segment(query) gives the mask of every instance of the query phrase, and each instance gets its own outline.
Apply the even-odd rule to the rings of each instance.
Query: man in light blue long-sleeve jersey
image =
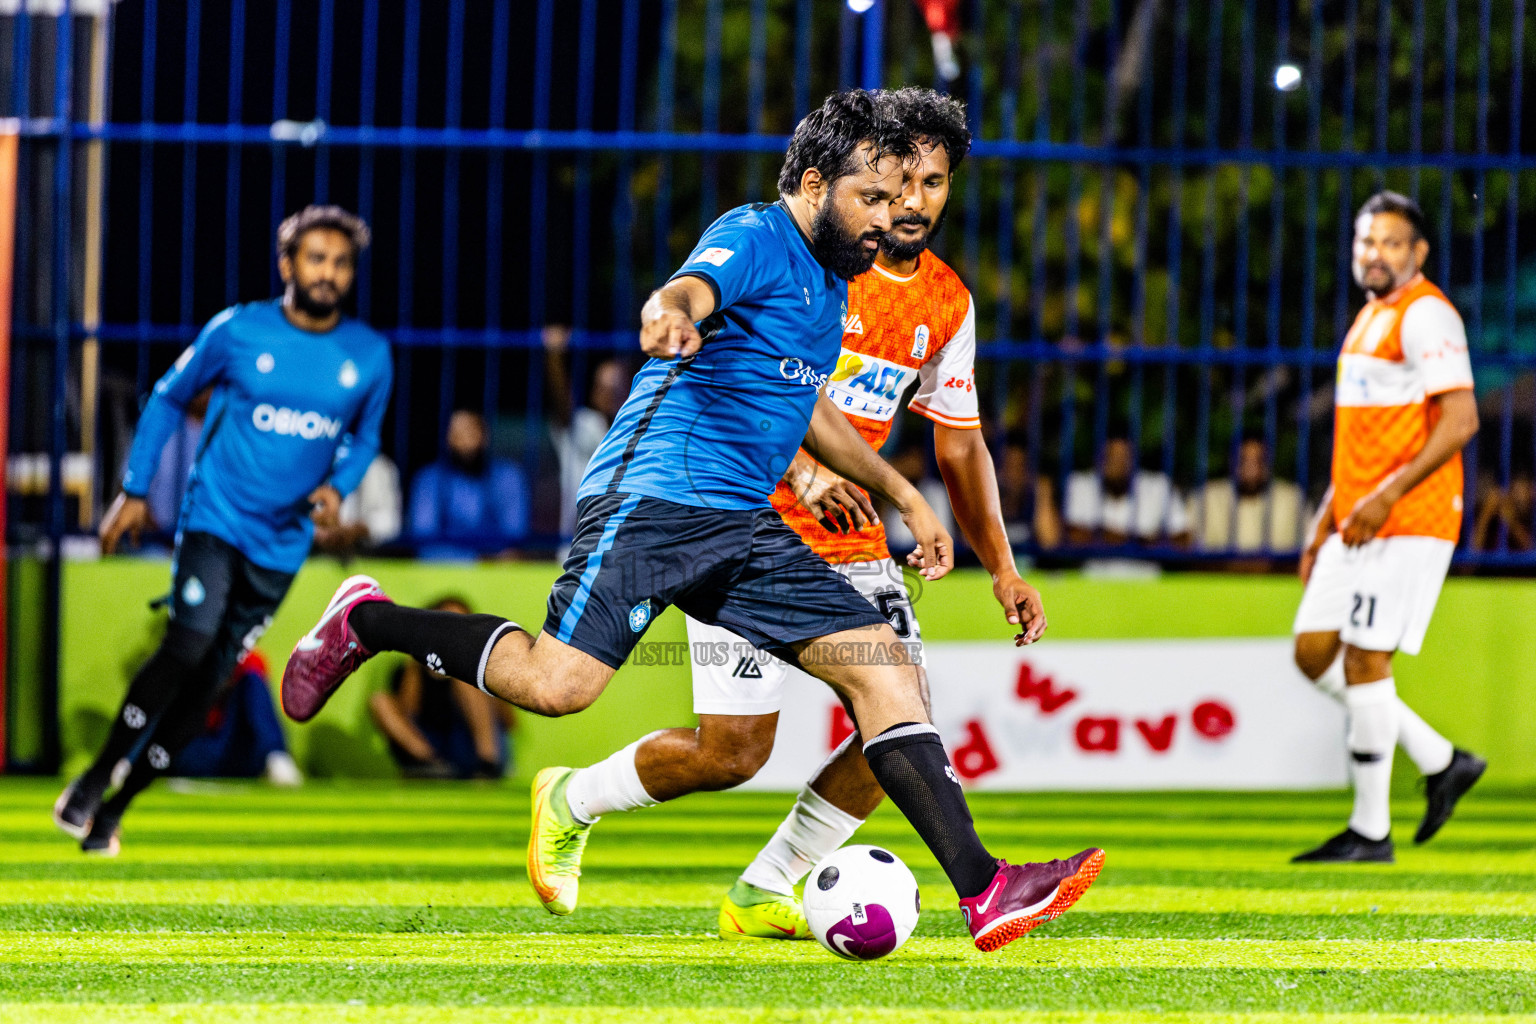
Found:
[[[103,747],[93,764],[64,791],[54,808],[54,821],[89,853],[116,854],[119,823],[130,801],[169,767],[175,754],[200,732],[209,705],[241,650],[252,646],[267,626],[309,551],[315,524],[333,523],[342,498],[357,486],[376,453],[393,377],[389,344],[384,337],[356,320],[342,318],[340,306],[352,286],[358,258],[370,239],[363,220],[336,206],[310,206],[285,220],[277,233],[277,254],[285,291],[280,299],[238,305],[217,314],[154,387],[139,424],[118,497],[101,524],[102,551],[111,555],[125,533],[135,538],[150,521],[145,497],[163,449],[196,394],[211,385],[213,394],[177,525],[169,624],[161,645],[135,676]],[[132,767],[108,799],[116,766],[125,760]]]

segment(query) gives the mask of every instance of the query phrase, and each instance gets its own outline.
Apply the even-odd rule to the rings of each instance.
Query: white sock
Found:
[[[808,785],[802,789],[792,810],[740,877],[742,881],[762,889],[784,895],[792,895],[795,886],[819,861],[833,852],[850,838],[862,822],[817,794]]]
[[[635,761],[637,749],[643,741],[644,737],[594,765],[578,770],[567,785],[565,795],[572,816],[580,824],[592,824],[603,814],[652,806],[660,803],[647,793],[639,777]]]
[[[1445,770],[1451,763],[1454,753],[1453,744],[1421,718],[1413,709],[1398,699],[1397,703],[1399,728],[1398,742],[1417,766],[1421,774],[1432,775]]]
[[[1449,767],[1455,750],[1450,741],[1436,731],[1399,698],[1397,702],[1399,729],[1398,741],[1423,775],[1433,775]],[[1345,684],[1342,654],[1314,683],[1320,691],[1344,703]]]
[[[1349,825],[1357,833],[1373,840],[1386,839],[1390,832],[1390,786],[1392,759],[1398,736],[1399,715],[1394,680],[1390,677],[1378,681],[1347,686],[1343,700],[1349,712],[1348,745],[1354,764],[1355,801]]]

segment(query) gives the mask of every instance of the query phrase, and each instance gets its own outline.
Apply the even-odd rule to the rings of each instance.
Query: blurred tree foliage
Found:
[[[1454,292],[1479,350],[1536,350],[1518,331],[1522,311],[1536,307],[1536,272],[1518,270],[1536,254],[1536,170],[1446,169],[1444,155],[1530,153],[1536,122],[1522,64],[1536,49],[1536,28],[1519,0],[1298,0],[1294,3],[1175,0],[967,0],[962,77],[953,90],[966,101],[983,151],[961,168],[939,252],[959,269],[976,294],[982,343],[1037,340],[1056,345],[1309,349],[1330,354],[1361,301],[1347,271],[1353,211],[1372,191],[1387,186],[1415,195],[1431,224],[1430,276]],[[982,377],[994,415],[1011,427],[1039,424],[1042,458],[1059,448],[1062,398],[1080,404],[1069,459],[1084,462],[1104,432],[1136,427],[1159,456],[1167,417],[1189,426],[1172,452],[1176,468],[1223,462],[1235,436],[1278,424],[1282,462],[1302,460],[1300,425],[1307,420],[1306,461],[1326,459],[1330,367],[1324,354],[1318,366],[1145,368],[1113,361],[1105,369],[1007,366]],[[859,19],[833,0],[771,0],[767,3],[678,0],[675,61],[669,72],[664,51],[649,87],[673,83],[673,130],[782,134],[829,90],[857,83]],[[771,196],[780,157],[766,149],[758,155],[679,156],[643,161],[631,190],[642,223],[658,218],[658,195],[670,203],[666,234],[649,247],[658,275],[683,256],[704,224],[733,204]],[[885,85],[933,83],[927,33],[911,3],[885,0]],[[1300,68],[1300,87],[1281,92],[1273,74],[1285,62]],[[810,18],[809,43],[797,52],[797,25]],[[718,95],[704,87],[718,70]],[[1109,388],[1109,415],[1097,412]]]

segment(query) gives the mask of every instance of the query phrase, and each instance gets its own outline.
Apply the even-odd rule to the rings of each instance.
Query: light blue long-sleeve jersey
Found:
[[[392,382],[390,344],[381,334],[350,318],[326,333],[296,329],[283,315],[279,299],[231,307],[214,317],[154,388],[138,425],[122,482],[126,494],[144,497],[158,466],[161,450],[182,422],[188,402],[205,387],[214,386],[200,446],[180,512],[177,531],[207,532],[230,543],[258,566],[295,573],[309,552],[313,532],[307,495],[328,480],[344,497],[357,486],[376,453]]]

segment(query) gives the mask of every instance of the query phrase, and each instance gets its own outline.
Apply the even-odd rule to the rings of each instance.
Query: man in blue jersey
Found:
[[[356,487],[379,448],[379,433],[390,391],[393,365],[387,339],[339,312],[370,234],[363,220],[337,206],[310,206],[285,220],[277,232],[277,254],[285,291],[281,299],[232,307],[213,318],[154,388],[139,423],[119,495],[100,526],[103,552],[113,554],[125,533],[135,539],[151,521],[145,496],[165,445],[200,390],[214,389],[178,522],[169,621],[163,642],[135,676],[99,756],[65,791],[55,806],[54,820],[89,852],[111,855],[118,851],[118,825],[131,799],[168,769],[175,754],[200,732],[210,704],[241,650],[255,644],[310,549],[315,524],[333,524],[342,498]],[[115,768],[125,759],[132,767],[108,800]]]
[[[646,302],[641,314],[641,347],[650,357],[589,466],[581,487],[576,535],[539,636],[494,615],[460,616],[396,606],[368,577],[353,577],[339,588],[313,630],[298,642],[285,670],[282,699],[290,715],[302,720],[316,713],[336,687],[376,650],[399,650],[529,711],[552,716],[580,711],[596,699],[658,612],[673,603],[701,622],[718,625],[827,681],[849,706],[866,742],[863,751],[875,778],[920,834],[956,887],[978,948],[996,949],[1067,908],[1097,875],[1102,850],[1040,865],[1009,865],[992,857],[977,837],[958,780],[924,706],[918,674],[905,647],[876,608],[788,528],[766,500],[800,446],[834,472],[878,494],[898,509],[922,548],[922,575],[936,581],[953,565],[953,542],[915,488],[884,462],[822,392],[839,358],[848,280],[871,267],[902,191],[905,160],[914,152],[909,132],[863,90],[835,94],[797,126],[779,178],[780,200],[730,210],[709,228],[681,269]],[[552,910],[575,898],[575,874],[558,871],[563,852],[553,847],[530,857],[535,887]],[[551,793],[535,790],[535,814]]]

